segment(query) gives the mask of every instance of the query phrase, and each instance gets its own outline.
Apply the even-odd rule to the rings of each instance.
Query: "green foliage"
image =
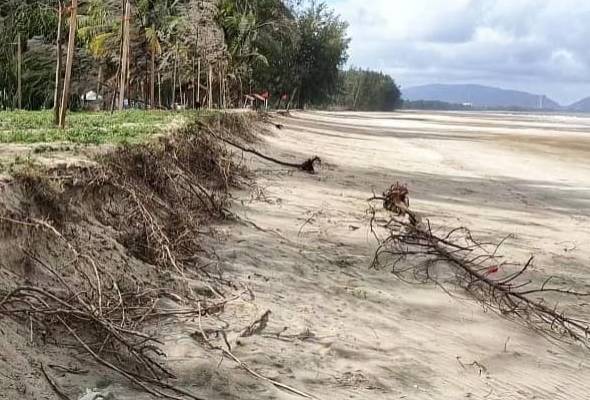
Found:
[[[50,45],[36,41],[30,41],[28,50],[23,57],[23,95],[23,106],[30,109],[35,109],[48,108],[52,106],[53,100],[55,57],[55,48]]]
[[[338,95],[333,98],[333,106],[350,110],[361,111],[391,111],[401,106],[401,92],[391,76],[378,72],[352,68],[340,73],[339,91]]]
[[[233,71],[238,77],[239,81],[248,83],[247,90],[260,91],[268,91],[276,97],[286,94],[297,93],[299,106],[316,105],[325,104],[335,92],[337,88],[339,69],[346,60],[349,41],[346,35],[347,24],[323,3],[319,4],[312,2],[308,7],[300,7],[300,2],[286,2],[279,0],[256,0],[249,2],[237,0],[223,0],[220,15],[220,22],[223,26],[232,61]]]
[[[299,31],[301,39],[300,48],[296,58],[296,64],[299,89],[299,106],[303,107],[309,104],[325,104],[336,91],[339,74],[339,69],[347,59],[347,52],[349,41],[346,37],[347,24],[323,4],[317,5],[313,3],[299,18]]]
[[[57,25],[57,17],[53,8],[57,0],[2,0],[0,6],[0,109],[16,107],[17,77],[17,38],[20,33],[22,50],[25,58],[28,50],[29,40],[33,38],[40,38],[41,43],[47,43],[54,39]],[[35,92],[39,88],[29,88],[25,87],[26,82],[23,78],[23,91]],[[25,102],[25,93],[23,93],[23,102],[28,106]]]
[[[20,32],[23,55],[23,107],[27,110],[53,106],[53,97],[56,47],[55,42],[57,30],[59,1],[65,7],[62,30],[65,42],[67,32],[70,0],[0,0],[0,56],[0,109],[13,109],[16,105],[17,81],[17,55],[16,36]],[[177,50],[185,48],[193,38],[187,35],[188,16],[186,11],[189,3],[197,7],[198,1],[182,0],[132,0],[131,33],[130,87],[137,89],[134,93],[129,93],[129,97],[137,99],[144,97],[144,93],[139,91],[140,85],[145,85],[149,78],[147,60],[153,51],[159,58],[156,67],[162,78],[165,88],[172,85],[166,83],[172,76],[173,59],[178,56]],[[73,107],[84,92],[102,87],[107,97],[111,96],[118,82],[117,73],[119,66],[121,35],[121,20],[123,9],[121,0],[86,0],[79,3],[78,24],[72,93]],[[186,71],[187,57],[181,60],[179,71]],[[99,68],[102,79],[98,82]]]
[[[225,39],[228,48],[231,73],[240,92],[260,89],[259,85],[261,81],[267,83],[260,79],[262,71],[276,71],[275,50],[282,42],[292,40],[292,29],[293,21],[289,18],[288,9],[284,7],[280,0],[254,0],[250,2],[245,2],[237,0],[222,0],[218,17],[219,24],[223,27]]]
[[[366,71],[339,71],[346,61],[349,42],[346,23],[325,4],[314,1],[294,0],[132,0],[130,23],[130,67],[126,97],[136,104],[146,103],[153,93],[157,104],[167,108],[178,102],[190,105],[195,94],[196,60],[201,59],[201,100],[207,91],[205,85],[209,64],[213,65],[213,104],[218,103],[222,92],[233,107],[241,104],[245,93],[269,91],[272,105],[286,93],[296,107],[320,107],[334,105],[360,110],[391,109],[397,105],[399,94],[394,82],[387,76]],[[0,109],[12,109],[16,104],[16,33],[20,33],[23,52],[23,108],[36,110],[53,107],[53,97],[59,0],[0,0],[0,43],[7,44],[0,47]],[[90,90],[98,91],[103,99],[102,106],[108,109],[120,83],[119,76],[122,33],[123,0],[83,0],[79,5],[76,50],[72,80],[70,106],[75,109],[82,95]],[[67,36],[68,14],[67,10],[63,14],[63,34]],[[71,0],[61,0],[61,5],[68,6]],[[225,80],[228,90],[221,89]]]
[[[83,45],[89,48],[92,55],[98,59],[116,58],[115,52],[118,46],[120,38],[120,8],[121,1],[93,0],[89,0],[85,7],[81,9],[81,12],[78,18],[78,30],[77,35]]]
[[[437,101],[424,100],[412,101],[405,100],[403,103],[403,109],[422,110],[433,110],[454,111],[458,111],[470,110],[474,109],[470,106],[459,104]]]

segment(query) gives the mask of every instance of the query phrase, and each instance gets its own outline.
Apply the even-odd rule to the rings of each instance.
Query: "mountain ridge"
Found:
[[[581,100],[568,106],[563,106],[556,101],[543,94],[534,94],[528,92],[475,84],[430,84],[424,85],[409,87],[402,90],[404,99],[411,101],[438,101],[456,104],[467,104],[477,108],[515,108],[549,110],[557,110],[590,111],[590,97]]]
[[[568,106],[568,110],[575,112],[590,112],[590,97],[586,97],[586,98],[580,100]]]

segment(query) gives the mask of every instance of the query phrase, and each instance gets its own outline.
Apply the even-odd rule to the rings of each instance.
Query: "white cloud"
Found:
[[[590,0],[331,0],[331,4],[350,24],[349,32],[352,39],[350,64],[381,69],[392,74],[404,86],[437,82],[469,82],[495,85],[548,94],[565,103],[590,95],[590,49],[587,43],[590,37]]]

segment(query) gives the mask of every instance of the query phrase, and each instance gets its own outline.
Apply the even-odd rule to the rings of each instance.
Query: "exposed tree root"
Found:
[[[590,322],[565,315],[556,305],[550,306],[542,296],[552,294],[576,297],[590,296],[590,293],[582,293],[566,288],[558,288],[548,287],[552,277],[548,277],[539,287],[532,287],[531,280],[522,280],[533,263],[533,255],[519,268],[515,264],[504,261],[498,253],[499,249],[506,239],[496,244],[481,242],[474,238],[470,230],[464,227],[456,228],[443,233],[435,233],[428,220],[424,220],[416,213],[409,209],[408,190],[404,185],[395,184],[381,196],[373,196],[370,201],[382,201],[384,209],[391,213],[384,223],[377,225],[376,218],[377,210],[371,205],[371,229],[380,243],[374,258],[373,267],[390,265],[394,274],[403,279],[412,279],[419,282],[432,282],[443,288],[443,273],[445,268],[451,267],[451,280],[487,308],[493,309],[503,315],[522,321],[537,330],[557,338],[569,338],[590,348]],[[378,226],[385,232],[385,237],[379,237]]]
[[[226,217],[230,189],[248,177],[245,168],[238,164],[224,144],[211,136],[198,134],[199,124],[191,124],[182,131],[153,143],[121,147],[99,157],[96,166],[86,168],[25,170],[15,174],[10,184],[12,199],[0,201],[0,233],[20,244],[12,250],[33,274],[0,285],[0,319],[8,317],[20,322],[30,330],[31,337],[50,338],[58,345],[72,343],[100,365],[121,375],[146,392],[156,397],[200,400],[198,396],[173,384],[174,374],[167,364],[159,337],[143,332],[147,323],[172,318],[199,318],[222,312],[227,303],[239,300],[244,292],[210,275],[197,265],[204,234],[213,235],[207,224]],[[43,371],[53,390],[61,397],[59,386]],[[209,288],[210,295],[196,293],[196,284]],[[164,307],[163,299],[173,299],[175,306]],[[9,275],[13,266],[2,263],[1,267]],[[92,247],[91,243],[109,243],[106,247]],[[224,296],[223,287],[234,296]]]
[[[161,349],[163,344],[156,335],[145,333],[145,324],[171,318],[192,319],[220,313],[229,302],[239,300],[246,293],[230,282],[214,277],[197,264],[204,250],[201,236],[215,234],[207,225],[211,222],[234,215],[229,209],[229,191],[249,178],[248,172],[236,159],[228,144],[282,165],[313,173],[320,160],[316,157],[301,164],[286,163],[261,154],[247,145],[255,140],[240,119],[228,115],[228,121],[220,119],[208,124],[194,123],[174,134],[151,143],[121,147],[98,157],[96,166],[50,169],[42,168],[20,171],[10,183],[13,198],[0,200],[0,233],[17,244],[12,257],[33,273],[30,280],[17,274],[14,282],[0,282],[0,318],[11,318],[27,326],[33,343],[35,338],[50,339],[58,345],[73,345],[103,367],[123,376],[140,389],[156,397],[201,400],[198,396],[173,384],[175,377]],[[224,349],[224,354],[254,376],[278,387],[304,397],[312,396],[260,375]],[[265,328],[270,313],[266,313],[245,331],[245,335],[257,334]],[[62,398],[58,384],[43,370],[52,389]],[[165,307],[163,299],[173,299],[175,306]],[[3,263],[0,267],[7,275],[14,273]],[[209,294],[202,294],[201,285]]]

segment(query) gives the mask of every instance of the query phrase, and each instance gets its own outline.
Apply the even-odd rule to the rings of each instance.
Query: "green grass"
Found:
[[[53,116],[51,111],[22,111],[8,112],[0,111],[0,143],[37,143],[66,142],[86,144],[121,143],[132,143],[141,141],[152,135],[162,132],[175,120],[185,120],[194,116],[206,113],[205,111],[189,111],[177,112],[131,110],[127,111],[111,113],[107,112],[81,112],[69,113],[67,119],[67,127],[62,130],[53,125]]]

